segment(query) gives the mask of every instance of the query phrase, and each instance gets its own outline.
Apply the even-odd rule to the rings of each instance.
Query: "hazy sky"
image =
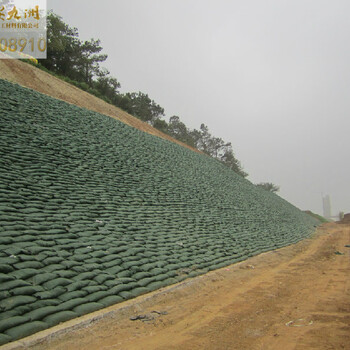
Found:
[[[48,0],[48,7],[61,16],[66,23],[79,29],[81,39],[99,38],[108,57],[104,64],[121,83],[123,91],[141,91],[147,94],[165,109],[166,119],[177,114],[189,128],[198,128],[204,122],[213,135],[231,141],[236,155],[249,175],[248,179],[253,182],[272,182],[280,186],[280,195],[301,209],[310,209],[322,215],[322,194],[330,194],[333,215],[341,211],[350,212],[350,10],[350,0],[127,0]]]

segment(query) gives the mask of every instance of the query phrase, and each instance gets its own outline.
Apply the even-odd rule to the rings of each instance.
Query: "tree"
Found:
[[[200,126],[200,130],[194,130],[193,135],[195,139],[195,145],[197,149],[208,155],[211,155],[210,150],[210,141],[211,135],[208,128],[203,122]]]
[[[153,123],[153,125],[152,126],[157,129],[165,133],[168,133],[168,124],[165,120],[161,119],[156,119]]]
[[[78,38],[78,29],[69,27],[61,17],[49,11],[47,18],[47,59],[39,61],[43,66],[52,71],[80,82],[86,82],[91,88],[93,84],[93,79],[98,73],[100,68],[98,63],[105,61],[108,55],[100,53],[102,49],[100,40],[93,39],[83,42]]]
[[[266,183],[260,183],[255,186],[257,186],[264,189],[265,190],[269,191],[274,193],[279,191],[280,190],[279,186],[277,186],[272,183],[264,182]]]
[[[194,129],[190,134],[193,141],[194,145],[197,149],[210,156],[218,160],[237,173],[243,177],[249,176],[242,168],[240,162],[236,159],[232,149],[232,144],[229,142],[227,143],[220,138],[214,137],[210,134],[208,127],[202,123],[199,130]]]
[[[240,162],[236,158],[233,152],[231,144],[230,145],[226,147],[224,152],[222,156],[221,156],[219,160],[224,164],[241,176],[243,177],[247,177],[249,175],[243,169]]]
[[[132,93],[126,93],[125,95],[129,101],[128,107],[127,108],[129,113],[142,120],[151,124],[155,123],[155,120],[161,118],[164,114],[164,109],[153,100],[150,99],[148,95],[141,92],[136,93],[134,92]]]
[[[82,75],[85,82],[92,86],[93,77],[99,73],[99,63],[104,61],[108,58],[106,54],[99,54],[102,50],[99,39],[95,40],[94,38],[89,41],[85,41],[84,43],[80,42],[79,48],[80,50],[79,61],[78,59],[79,70]]]
[[[213,137],[210,133],[208,128],[205,124],[201,124],[200,130],[194,130],[192,134],[197,148],[198,149],[212,157],[219,159],[223,154],[225,152],[225,148],[231,145],[231,143],[225,143],[222,139],[217,137]]]
[[[188,145],[192,147],[195,147],[195,143],[190,131],[183,122],[181,122],[180,118],[177,116],[173,116],[169,118],[168,130],[169,134],[176,139],[187,144]]]
[[[116,96],[119,92],[118,91],[121,85],[120,84],[117,80],[116,78],[110,76],[110,72],[105,68],[101,68],[103,69],[98,69],[96,75],[97,75],[97,79],[93,83],[93,87],[99,91],[102,95],[114,104],[116,104],[117,100]]]
[[[62,18],[50,11],[47,17],[47,59],[44,60],[40,60],[41,64],[48,69],[63,75],[71,77],[76,65],[77,59],[79,55],[79,46],[80,42],[78,38],[78,32],[77,28],[71,28],[63,22]]]

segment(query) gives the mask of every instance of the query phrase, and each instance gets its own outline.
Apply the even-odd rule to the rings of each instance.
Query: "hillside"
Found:
[[[168,141],[141,131],[107,116],[72,105],[0,79],[0,99],[2,107],[0,126],[0,274],[1,281],[0,302],[0,344],[12,341],[62,322],[179,281],[246,259],[251,256],[294,243],[308,236],[319,222],[276,195],[260,189],[215,160]]]
[[[31,65],[14,59],[4,60],[0,60],[0,79],[4,79],[21,85],[42,93],[78,106],[84,108],[100,113],[104,114],[121,121],[126,124],[148,133],[176,143],[198,152],[199,151],[178,140],[177,140],[145,123],[120,109],[66,82],[50,74]]]

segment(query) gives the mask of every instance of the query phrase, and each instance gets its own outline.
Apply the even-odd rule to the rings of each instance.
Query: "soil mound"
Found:
[[[345,214],[343,219],[342,220],[337,222],[337,223],[344,224],[350,224],[350,213],[346,213],[348,214]]]

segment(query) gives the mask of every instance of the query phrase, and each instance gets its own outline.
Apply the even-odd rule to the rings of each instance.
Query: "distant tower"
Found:
[[[323,216],[327,219],[331,219],[331,206],[330,197],[329,195],[325,195],[327,196],[323,197]]]

